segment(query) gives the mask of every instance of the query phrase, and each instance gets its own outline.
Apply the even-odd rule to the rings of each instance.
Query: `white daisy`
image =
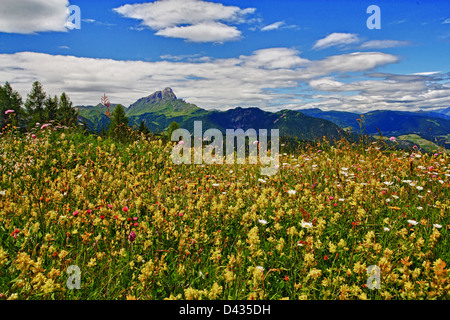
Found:
[[[303,228],[311,228],[313,227],[312,223],[307,222],[303,222],[302,220],[301,225]]]
[[[419,223],[417,221],[413,220],[407,220],[408,223],[412,225],[416,225]]]

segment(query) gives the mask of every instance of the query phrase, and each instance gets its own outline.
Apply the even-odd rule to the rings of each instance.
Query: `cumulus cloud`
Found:
[[[307,70],[309,71],[309,77],[314,76],[314,77],[335,72],[343,73],[348,72],[354,72],[371,70],[378,66],[395,63],[399,61],[398,57],[393,55],[379,52],[356,52],[347,54],[330,56],[322,60],[314,61]]]
[[[247,15],[255,12],[255,8],[248,8],[244,9],[234,6],[228,6],[218,3],[209,2],[201,0],[157,0],[159,1],[136,4],[127,4],[112,10],[125,17],[143,21],[142,25],[157,31],[156,34],[161,36],[179,38],[195,42],[221,42],[235,40],[241,36],[241,32],[234,26],[227,25],[231,23],[240,23],[244,22]]]
[[[8,33],[31,34],[39,32],[48,32],[52,31],[61,32],[67,31],[66,25],[69,14],[68,10],[69,0],[1,0],[0,9],[0,32]]]
[[[319,50],[327,48],[334,46],[341,46],[356,43],[360,41],[360,40],[356,34],[346,33],[332,33],[324,38],[320,39],[314,44],[313,49]]]
[[[121,103],[126,106],[141,98],[165,87],[171,87],[178,96],[203,108],[225,109],[240,106],[254,106],[273,111],[288,108],[298,109],[304,107],[334,108],[340,110],[402,109],[450,105],[450,75],[425,71],[420,74],[408,75],[372,72],[378,67],[397,62],[399,57],[379,52],[360,52],[331,56],[318,60],[304,59],[296,49],[280,47],[257,50],[250,54],[231,58],[220,59],[198,56],[163,56],[161,61],[130,61],[88,58],[30,52],[23,52],[12,54],[0,54],[0,78],[8,80],[25,100],[33,81],[39,80],[50,95],[66,92],[77,105],[97,104],[105,92],[113,103]],[[361,76],[369,79],[361,82]]]
[[[270,69],[278,69],[282,68],[287,69],[293,68],[308,64],[309,60],[300,57],[298,51],[293,49],[280,47],[282,48],[275,48],[263,49],[255,51],[251,56],[241,56],[241,59],[244,60],[246,65],[252,67]]]
[[[155,33],[156,35],[174,38],[179,38],[194,42],[216,42],[221,43],[227,41],[235,40],[240,39],[241,33],[236,27],[232,26],[228,26],[224,24],[217,22],[206,22],[193,25],[185,26],[180,26],[170,27],[162,29]]]

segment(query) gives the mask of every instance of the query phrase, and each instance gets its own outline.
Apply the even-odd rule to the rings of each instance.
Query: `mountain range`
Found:
[[[281,136],[295,137],[302,140],[316,140],[326,136],[329,140],[340,139],[350,131],[355,134],[360,133],[360,123],[362,123],[364,132],[370,135],[399,136],[413,134],[445,146],[450,136],[450,107],[431,111],[423,110],[416,112],[380,110],[363,113],[336,111],[325,111],[318,109],[283,110],[276,112],[264,111],[258,108],[236,108],[225,111],[209,110],[203,109],[178,98],[170,87],[141,98],[125,109],[131,127],[138,126],[142,120],[153,133],[160,133],[167,129],[171,122],[175,121],[182,127],[192,132],[194,121],[202,121],[202,127],[204,131],[210,128],[216,128],[225,133],[225,129],[279,129]],[[80,117],[86,124],[89,130],[99,132],[108,128],[110,120],[106,115],[106,106],[99,104],[95,106],[77,106]],[[115,105],[111,104],[109,110],[114,111]],[[364,122],[358,122],[362,115]]]
[[[285,110],[273,113],[256,108],[236,108],[225,111],[205,110],[176,97],[172,89],[167,88],[162,91],[158,91],[146,97],[141,98],[126,108],[126,113],[130,126],[138,126],[143,121],[151,132],[158,133],[167,129],[171,122],[175,121],[183,128],[193,132],[194,121],[202,121],[203,132],[211,128],[215,128],[225,133],[226,129],[241,129],[246,130],[252,128],[256,130],[263,129],[280,129],[280,136],[289,136],[304,140],[313,140],[317,137],[327,136],[331,139],[338,139],[345,133],[338,126],[330,121],[309,116],[293,110]],[[100,132],[108,127],[110,121],[106,114],[106,107],[101,104],[94,106],[82,106],[76,107],[81,117],[91,131]]]

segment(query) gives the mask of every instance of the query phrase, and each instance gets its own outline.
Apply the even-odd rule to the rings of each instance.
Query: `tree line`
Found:
[[[77,125],[78,117],[78,112],[73,107],[73,103],[64,91],[59,97],[56,95],[52,97],[45,92],[42,85],[39,81],[35,81],[32,85],[32,89],[28,94],[25,103],[19,93],[13,89],[7,81],[2,87],[0,84],[0,129],[4,129],[8,124],[16,126],[20,131],[25,132],[36,126],[36,124],[43,124],[53,122],[58,125],[72,127]]]
[[[67,127],[77,127],[81,124],[82,131],[89,132],[86,121],[81,122],[78,111],[73,107],[73,103],[64,91],[60,96],[49,96],[44,90],[43,86],[39,81],[35,81],[32,85],[31,91],[27,94],[27,98],[24,103],[20,94],[12,88],[8,81],[2,87],[0,84],[0,132],[6,127],[11,126],[23,133],[27,132],[38,125],[49,123],[56,125]],[[133,130],[129,127],[125,109],[123,105],[119,104],[115,108],[110,117],[110,123],[108,129],[101,134],[120,140],[134,139],[135,134],[152,134],[142,120],[139,127]],[[169,127],[167,133],[162,137],[170,139],[171,133],[180,126],[174,121]]]

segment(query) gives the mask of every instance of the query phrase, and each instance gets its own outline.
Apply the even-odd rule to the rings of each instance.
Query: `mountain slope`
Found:
[[[359,133],[359,119],[361,114],[352,112],[324,111],[318,109],[284,110],[273,113],[256,108],[237,108],[225,111],[205,110],[176,97],[172,89],[167,88],[162,91],[158,91],[133,103],[126,110],[130,127],[137,126],[143,121],[152,132],[157,133],[165,131],[173,120],[182,127],[193,133],[194,121],[201,121],[203,132],[211,128],[217,128],[225,134],[226,129],[266,129],[280,129],[280,136],[290,136],[305,140],[316,140],[326,136],[331,140],[341,138],[344,134],[342,129],[351,127],[353,133]],[[364,114],[364,124],[365,132],[370,135],[378,135],[378,128],[384,136],[397,136],[411,134],[416,134],[431,141],[435,141],[437,137],[450,136],[450,120],[438,117],[432,117],[421,112],[379,111],[373,111]],[[85,118],[89,129],[98,132],[109,127],[110,120],[106,115],[106,106],[100,105],[87,107],[82,106],[78,108],[81,117]]]
[[[267,129],[270,135],[270,129],[279,129],[280,135],[295,137],[306,140],[313,140],[327,136],[331,139],[338,139],[341,131],[337,125],[329,121],[316,118],[294,111],[285,110],[274,113],[264,111],[258,108],[237,108],[225,111],[205,110],[176,97],[171,88],[167,88],[162,91],[158,91],[133,103],[126,110],[130,126],[137,126],[143,121],[152,132],[156,133],[165,131],[172,121],[179,123],[181,127],[193,132],[194,122],[201,121],[203,132],[211,128],[217,128],[225,134],[226,129],[241,129],[245,131],[251,128],[256,130]],[[100,104],[96,106],[84,107],[78,107],[81,116],[87,119],[88,128],[98,132],[108,127],[110,120],[106,115],[106,107]]]
[[[188,114],[200,110],[197,106],[187,103],[183,100],[176,97],[171,88],[166,88],[162,91],[158,91],[152,94],[147,97],[142,98],[138,100],[134,103],[126,110],[127,116],[138,116],[147,113],[162,113],[170,117],[183,115]]]
[[[379,129],[383,135],[394,135],[417,134],[422,136],[433,137],[450,134],[450,119],[446,119],[439,117],[434,117],[430,116],[425,113],[415,112],[380,110],[368,112],[364,114],[364,123],[365,131],[369,134],[377,134]],[[332,111],[322,111],[319,109],[301,109],[297,111],[311,116],[331,121],[343,128],[352,127],[354,132],[359,132],[359,122],[356,120],[361,117],[361,114],[348,112]]]

